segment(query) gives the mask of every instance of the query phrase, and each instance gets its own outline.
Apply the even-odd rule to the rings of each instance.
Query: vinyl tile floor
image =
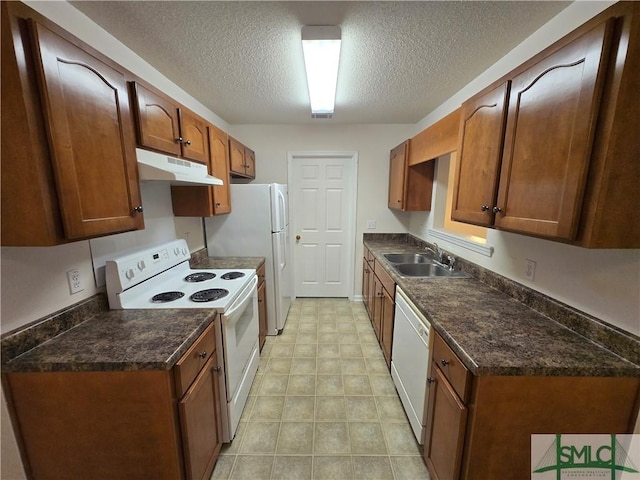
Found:
[[[346,299],[297,299],[292,305],[282,335],[268,337],[261,353],[260,365],[235,438],[232,442],[223,446],[211,479],[266,480],[353,480],[428,480],[429,476],[416,441],[398,396],[378,342],[362,302],[351,302]]]

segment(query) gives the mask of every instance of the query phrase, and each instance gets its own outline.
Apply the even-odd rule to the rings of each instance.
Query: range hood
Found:
[[[208,174],[206,165],[137,148],[136,149],[139,177],[141,181],[163,181],[168,182],[173,185],[223,185],[223,181]]]

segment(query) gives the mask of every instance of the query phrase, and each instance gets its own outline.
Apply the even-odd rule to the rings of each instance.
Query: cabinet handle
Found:
[[[175,139],[176,144],[177,143],[181,143],[183,142],[183,138],[181,137],[179,137]]]
[[[444,359],[443,358],[440,362],[443,367],[449,366],[450,362]]]
[[[429,385],[435,382],[435,380],[433,378],[429,377],[427,379],[427,384]]]
[[[183,143],[188,146],[191,145],[191,141],[189,140],[187,140]]]
[[[216,366],[215,368],[214,366],[214,371],[217,371],[215,372],[219,373],[221,372],[221,368],[220,366]]]
[[[216,207],[220,207],[221,205],[220,201],[219,203],[218,201],[215,205]]]
[[[485,212],[490,210],[490,207],[487,205],[482,205],[481,207],[481,211]]]
[[[399,199],[398,198],[397,203],[402,203],[402,201],[403,200]]]
[[[203,352],[198,353],[198,357],[202,358],[202,359],[206,358],[207,354],[207,352],[205,351],[201,351]]]
[[[500,207],[496,206],[494,206],[492,210],[494,214],[496,214],[503,211],[502,210]]]
[[[136,213],[142,213],[143,211],[143,207],[141,206],[137,206],[133,208],[133,212]]]

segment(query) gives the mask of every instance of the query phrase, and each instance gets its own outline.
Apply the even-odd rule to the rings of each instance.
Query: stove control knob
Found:
[[[146,264],[145,264],[144,260],[140,260],[137,264],[137,266],[138,270],[142,271],[143,270],[146,268]]]
[[[135,274],[133,269],[131,268],[125,272],[126,279],[131,280],[134,276]]]
[[[175,257],[176,255],[177,257],[180,253],[180,249],[179,247],[175,247],[174,250]]]
[[[183,247],[182,249],[182,253],[185,257],[187,255],[188,251],[186,247]]]

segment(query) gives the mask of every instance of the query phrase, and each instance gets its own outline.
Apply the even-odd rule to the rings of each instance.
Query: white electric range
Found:
[[[181,239],[158,246],[140,250],[107,261],[105,266],[106,284],[110,309],[151,309],[212,308],[220,315],[220,326],[218,351],[220,365],[224,365],[224,374],[221,378],[220,387],[226,398],[227,408],[223,415],[223,441],[227,442],[233,439],[259,363],[258,335],[259,329],[256,271],[252,269],[191,269],[189,265],[190,254],[186,241]]]

